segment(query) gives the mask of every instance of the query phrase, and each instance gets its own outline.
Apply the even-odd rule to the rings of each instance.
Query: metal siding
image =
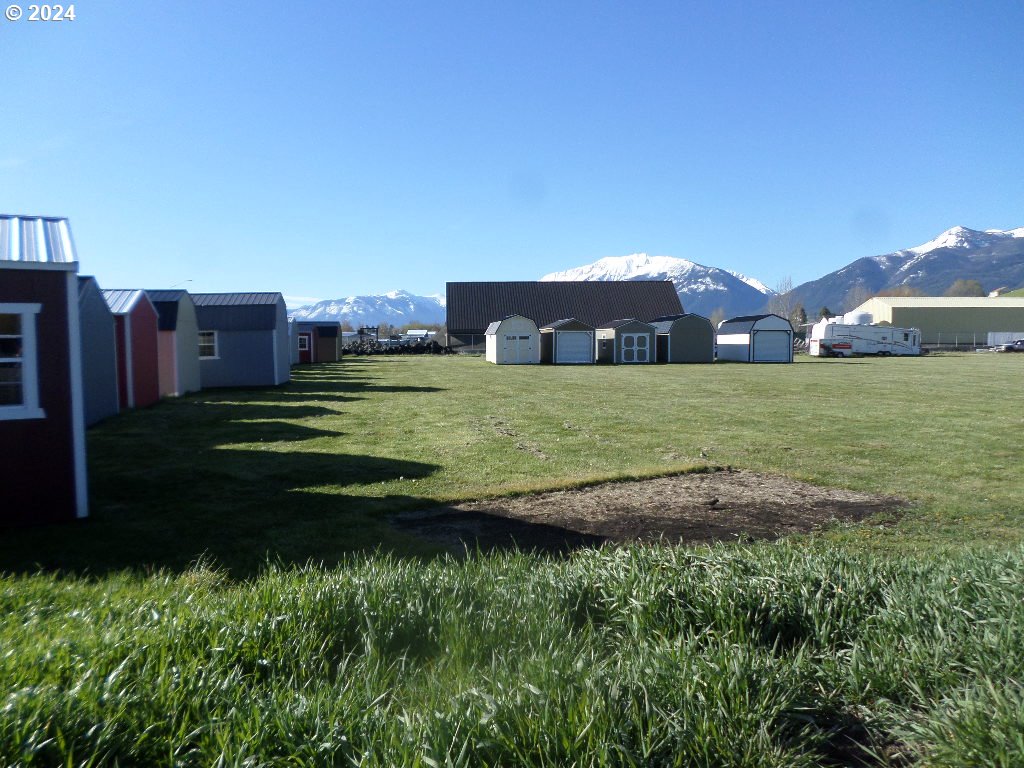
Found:
[[[569,331],[558,330],[553,333],[555,337],[554,344],[554,356],[556,364],[592,364],[594,360],[594,332],[581,330]]]
[[[96,281],[91,278],[85,278],[80,281],[79,299],[80,339],[82,350],[82,365],[85,425],[92,425],[119,412],[114,318],[102,296]]]
[[[570,316],[594,327],[602,326],[613,318],[634,317],[640,318],[682,313],[682,306],[672,283],[667,281],[575,281],[525,282],[452,282],[447,284],[446,297],[447,324],[451,335],[483,333],[489,324],[497,319],[516,314],[531,318],[541,327]]]
[[[751,358],[753,362],[766,362],[787,363],[792,361],[792,334],[786,331],[778,330],[755,330],[752,336],[752,347]]]
[[[78,262],[68,220],[61,217],[41,217],[0,215],[0,261],[42,264],[69,264]]]

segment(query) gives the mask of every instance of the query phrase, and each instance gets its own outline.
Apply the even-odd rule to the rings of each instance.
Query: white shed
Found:
[[[520,315],[511,315],[502,320],[490,323],[485,332],[486,361],[497,364],[540,364],[540,344],[538,327],[534,321]]]
[[[721,322],[718,328],[717,340],[718,360],[742,362],[766,362],[789,363],[793,362],[793,329],[789,321],[775,314],[765,314],[732,318]]]

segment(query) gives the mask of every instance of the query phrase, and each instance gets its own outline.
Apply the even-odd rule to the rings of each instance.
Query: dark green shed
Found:
[[[657,335],[656,347],[657,351],[657,363],[714,363],[714,354],[715,334],[713,326],[709,319],[697,314],[688,313],[679,315],[660,317],[650,323],[655,327]]]

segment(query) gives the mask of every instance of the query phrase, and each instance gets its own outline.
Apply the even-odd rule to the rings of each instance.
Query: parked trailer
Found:
[[[844,317],[824,318],[812,326],[808,349],[809,355],[824,357],[849,357],[857,355],[908,355],[912,356],[921,354],[921,331],[915,328],[898,328],[889,326],[843,322]]]

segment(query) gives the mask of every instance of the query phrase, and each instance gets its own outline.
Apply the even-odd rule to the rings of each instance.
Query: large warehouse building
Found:
[[[989,333],[1003,332],[1024,333],[1024,298],[986,297],[875,297],[860,305],[853,311],[870,313],[874,323],[885,322],[897,327],[921,329],[923,343],[935,345],[985,345]]]

